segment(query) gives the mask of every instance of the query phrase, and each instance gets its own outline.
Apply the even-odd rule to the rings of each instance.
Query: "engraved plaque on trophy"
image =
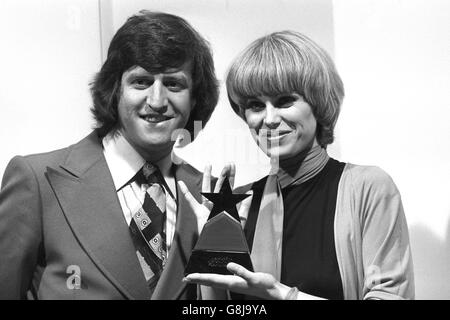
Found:
[[[241,265],[249,270],[253,271],[249,250],[236,207],[236,204],[250,195],[243,194],[233,194],[227,177],[225,179],[219,193],[201,193],[213,203],[213,207],[209,216],[208,220],[204,226],[197,243],[192,253],[185,270],[185,274],[196,273],[232,274],[225,267],[230,261]]]

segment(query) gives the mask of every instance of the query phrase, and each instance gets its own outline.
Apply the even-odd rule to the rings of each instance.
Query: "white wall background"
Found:
[[[92,125],[89,109],[91,103],[88,86],[93,74],[101,65],[99,26],[99,7],[97,1],[63,0],[1,0],[0,5],[0,37],[1,41],[0,60],[0,137],[1,141],[0,158],[0,170],[2,174],[8,162],[14,155],[41,152],[63,147],[80,139],[89,132]]]
[[[333,0],[335,45],[335,58],[347,91],[344,107],[339,123],[340,152],[343,160],[352,162],[377,165],[389,172],[400,189],[409,225],[416,275],[416,292],[418,298],[450,298],[450,102],[449,98],[450,86],[450,2],[445,0]]]
[[[46,151],[71,144],[89,132],[92,124],[89,112],[90,102],[88,84],[99,67],[112,35],[127,17],[141,9],[161,10],[183,16],[212,43],[218,77],[222,81],[231,59],[251,41],[268,32],[284,29],[294,29],[305,33],[322,45],[335,59],[346,88],[346,97],[337,130],[337,140],[330,148],[330,153],[339,159],[355,163],[378,165],[391,174],[401,191],[409,226],[416,274],[416,296],[420,299],[450,299],[450,135],[448,94],[450,87],[450,2],[445,0],[268,0],[261,1],[215,0],[137,0],[133,1],[115,0],[55,0],[51,1],[35,0],[4,1],[0,1],[0,34],[2,41],[0,56],[0,106],[1,110],[0,127],[0,175],[13,155]],[[244,183],[263,175],[267,169],[267,162],[252,142],[245,127],[229,109],[223,87],[221,100],[210,122],[194,143],[178,152],[201,169],[206,162],[212,163],[217,172],[226,161],[234,161],[238,164],[237,182]]]

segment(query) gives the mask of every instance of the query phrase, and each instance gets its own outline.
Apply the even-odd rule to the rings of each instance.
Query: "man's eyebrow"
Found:
[[[130,72],[129,71],[128,76],[152,76],[152,74],[144,70],[134,70]]]
[[[178,80],[182,80],[187,81],[188,79],[188,77],[183,73],[175,73],[171,74],[166,74],[162,77],[165,79],[172,80],[170,79]]]

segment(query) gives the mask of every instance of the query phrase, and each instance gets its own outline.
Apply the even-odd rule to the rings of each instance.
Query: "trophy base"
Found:
[[[237,263],[242,266],[251,271],[253,271],[253,267],[251,261],[250,256],[248,252],[223,251],[205,250],[194,250],[192,253],[187,266],[185,270],[185,275],[192,273],[211,273],[227,275],[233,274],[227,270],[226,265],[231,262]]]

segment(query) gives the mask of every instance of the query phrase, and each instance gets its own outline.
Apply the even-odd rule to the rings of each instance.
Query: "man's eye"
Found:
[[[139,78],[134,80],[133,79],[132,84],[133,86],[139,89],[143,89],[148,87],[152,85],[148,79]]]
[[[249,100],[245,105],[245,109],[248,109],[254,111],[260,111],[264,109],[265,108],[265,104],[259,101],[255,100]]]
[[[179,91],[183,90],[186,86],[184,84],[177,81],[168,81],[163,84],[170,90],[173,91]]]

